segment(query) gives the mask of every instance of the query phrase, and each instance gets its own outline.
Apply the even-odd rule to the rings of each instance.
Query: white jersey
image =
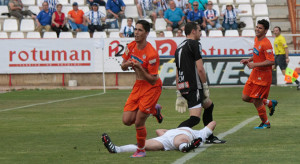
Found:
[[[164,146],[164,150],[166,151],[171,150],[175,150],[179,149],[175,147],[174,142],[175,137],[182,134],[188,136],[189,138],[189,142],[195,139],[200,137],[202,138],[202,142],[205,142],[206,138],[210,136],[212,133],[212,131],[207,127],[204,128],[200,130],[194,130],[190,128],[186,127],[182,127],[178,128],[169,130],[164,134],[161,136],[154,138],[153,139],[159,142]]]

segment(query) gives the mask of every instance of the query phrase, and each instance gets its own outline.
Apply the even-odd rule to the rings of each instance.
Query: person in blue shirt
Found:
[[[181,9],[180,8],[176,8],[176,6],[175,2],[171,0],[169,3],[170,8],[166,10],[166,12],[164,14],[164,18],[167,23],[167,31],[171,31],[176,28],[178,28],[184,30],[185,22],[184,24],[185,15]]]
[[[40,12],[36,18],[36,25],[37,23],[36,31],[41,32],[44,28],[46,31],[50,31],[51,29],[52,14],[53,14],[49,9],[49,7],[48,2],[43,2],[42,6],[43,8],[44,9],[40,11]]]
[[[200,4],[196,1],[193,2],[194,10],[189,12],[187,18],[187,22],[196,22],[200,25],[201,29],[201,30],[205,30],[206,26],[206,20],[203,10],[198,10],[198,5]]]
[[[206,4],[208,3],[208,0],[189,0],[189,5],[190,11],[193,11],[195,7],[193,5],[194,2],[198,2],[199,5],[197,6],[198,10],[203,10],[203,12],[206,8]]]
[[[125,19],[125,9],[126,5],[124,4],[123,0],[107,0],[106,6],[107,14],[107,18],[109,19],[114,18],[119,20],[120,22],[124,17]]]

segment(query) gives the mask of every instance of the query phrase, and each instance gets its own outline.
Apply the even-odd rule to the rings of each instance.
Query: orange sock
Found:
[[[263,105],[257,108],[258,114],[260,118],[263,123],[268,123],[268,117],[267,117],[265,105]]]
[[[146,128],[147,127],[144,126],[136,128],[136,134],[138,149],[140,149],[140,150],[144,149],[145,145],[146,138],[147,134]]]
[[[272,107],[272,101],[267,99],[263,99],[263,104],[269,106],[267,107]]]

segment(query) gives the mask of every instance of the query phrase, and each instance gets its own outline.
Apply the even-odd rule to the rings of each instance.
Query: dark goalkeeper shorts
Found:
[[[275,55],[275,67],[276,69],[277,65],[279,66],[281,70],[285,70],[287,67],[286,58],[285,54],[281,55]]]
[[[197,89],[199,90],[194,90],[188,92],[190,93],[186,94],[182,94],[182,96],[186,99],[188,103],[188,107],[189,109],[198,108],[202,107],[202,102],[204,98],[203,91],[202,89]]]

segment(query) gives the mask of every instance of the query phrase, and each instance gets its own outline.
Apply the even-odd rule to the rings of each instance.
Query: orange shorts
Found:
[[[134,85],[131,93],[127,100],[127,101],[124,108],[124,112],[127,111],[134,111],[138,109],[143,112],[147,114],[156,114],[155,106],[161,94],[162,88],[162,84],[160,79],[157,79],[160,81],[157,81],[155,85],[151,85],[151,84],[144,80],[137,80]]]
[[[268,96],[270,89],[270,85],[266,86],[263,86],[255,84],[252,82],[248,80],[245,85],[243,90],[243,94],[248,96],[252,98],[258,98],[262,99],[263,98],[267,99],[268,97]]]

